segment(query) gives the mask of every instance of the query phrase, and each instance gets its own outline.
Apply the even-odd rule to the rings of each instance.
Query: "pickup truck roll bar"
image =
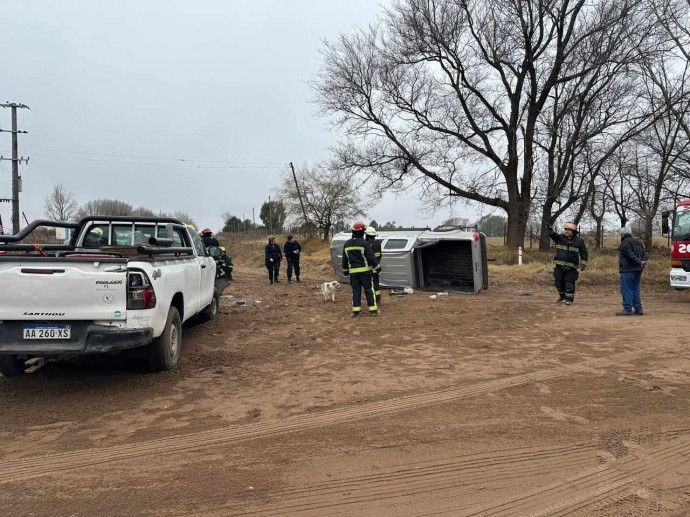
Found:
[[[147,255],[151,256],[156,255],[194,255],[194,249],[191,247],[161,247],[141,246],[137,246],[137,252],[141,255]]]
[[[39,227],[67,228],[72,229],[76,229],[80,227],[80,223],[75,223],[63,221],[41,220],[35,220],[21,230],[20,232],[15,235],[0,235],[0,243],[17,242],[21,241]],[[52,248],[55,249],[67,249],[65,248]],[[50,248],[44,247],[45,250]]]

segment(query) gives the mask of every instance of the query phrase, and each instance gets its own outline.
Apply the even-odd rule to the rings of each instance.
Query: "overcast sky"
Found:
[[[224,211],[250,219],[255,208],[257,223],[260,206],[279,185],[281,173],[291,160],[297,165],[321,160],[338,137],[318,114],[309,84],[320,68],[322,41],[371,23],[386,3],[372,0],[130,0],[92,1],[6,0],[2,7],[3,22],[0,38],[0,100],[26,103],[32,111],[19,110],[19,126],[30,134],[20,136],[20,155],[30,156],[29,165],[20,166],[24,190],[20,197],[21,208],[30,220],[43,217],[43,202],[55,183],[62,183],[81,203],[97,198],[115,198],[155,210],[188,212],[200,225],[220,229]],[[429,216],[420,212],[415,194],[401,198],[390,196],[369,210],[369,218],[382,222],[393,220],[406,226],[435,225],[452,215],[445,211]],[[11,197],[11,165],[7,160],[0,162],[0,198]],[[9,156],[11,151],[9,133],[0,133],[0,155]],[[0,109],[0,129],[10,129],[10,109]],[[0,209],[6,228],[10,225],[11,205],[4,203]]]

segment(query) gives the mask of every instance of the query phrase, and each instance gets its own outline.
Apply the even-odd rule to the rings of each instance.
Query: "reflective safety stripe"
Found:
[[[578,247],[573,247],[566,245],[555,245],[556,250],[557,249],[564,250],[568,252],[573,252],[579,254],[580,254],[580,248]]]
[[[372,270],[370,266],[366,266],[366,267],[353,268],[349,269],[350,274],[364,273],[371,272]]]
[[[587,261],[586,260],[582,260],[581,263],[581,265],[587,265]]]
[[[352,312],[359,312],[361,311],[361,307],[359,306],[357,307],[352,307]]]
[[[576,268],[577,266],[577,264],[571,262],[555,260],[554,263],[555,264],[561,266],[567,267],[571,267]]]
[[[373,312],[378,310],[377,306],[375,305],[373,306],[369,306],[368,308],[370,312]]]

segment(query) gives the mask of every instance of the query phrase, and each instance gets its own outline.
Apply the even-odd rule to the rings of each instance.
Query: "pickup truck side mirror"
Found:
[[[215,258],[219,258],[221,256],[221,252],[219,247],[211,246],[213,247],[209,247],[209,253],[215,260]]]
[[[668,211],[664,211],[666,212],[662,212],[662,235],[664,236],[668,236],[670,231],[669,226],[669,222],[670,212]]]

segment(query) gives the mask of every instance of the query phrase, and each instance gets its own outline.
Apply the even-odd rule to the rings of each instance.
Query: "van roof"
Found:
[[[431,240],[476,240],[477,232],[470,232],[458,229],[442,231],[426,230],[406,230],[382,230],[377,232],[377,239],[396,238]],[[344,242],[351,237],[351,232],[341,232],[333,236],[332,241]]]

